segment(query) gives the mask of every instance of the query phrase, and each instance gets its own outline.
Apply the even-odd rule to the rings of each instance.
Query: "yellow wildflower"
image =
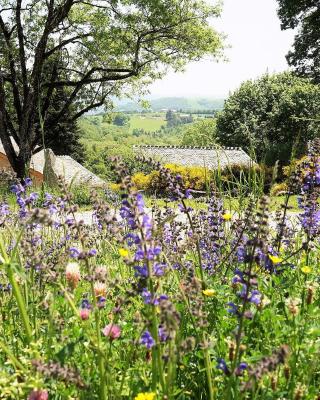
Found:
[[[121,248],[120,247],[119,252],[120,256],[125,258],[126,257],[129,255],[129,251],[127,249]]]
[[[226,213],[222,215],[222,218],[226,221],[227,221],[231,220],[232,216],[230,213]]]
[[[280,258],[280,257],[272,255],[269,255],[269,259],[271,260],[273,264],[277,264],[282,262],[284,260]]]
[[[310,274],[312,272],[312,268],[309,266],[305,266],[301,268],[301,271],[305,274]]]
[[[215,290],[211,289],[206,289],[201,292],[206,296],[211,297],[212,297],[216,294]]]
[[[154,400],[156,395],[155,393],[151,392],[149,393],[140,393],[136,396],[134,400]]]

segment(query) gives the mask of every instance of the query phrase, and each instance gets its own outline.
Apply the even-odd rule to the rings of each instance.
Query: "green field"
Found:
[[[130,120],[130,131],[133,131],[135,129],[143,129],[146,131],[153,132],[158,130],[162,128],[161,127],[166,125],[165,115],[164,113],[150,114],[132,114]]]

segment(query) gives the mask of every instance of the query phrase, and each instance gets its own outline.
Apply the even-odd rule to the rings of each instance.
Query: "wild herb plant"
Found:
[[[61,181],[59,194],[33,192],[30,179],[11,186],[17,205],[13,210],[3,199],[0,205],[0,305],[1,309],[0,340],[0,398],[37,400],[56,399],[133,399],[137,400],[176,399],[316,399],[320,397],[319,340],[319,247],[320,217],[319,202],[320,174],[319,149],[314,147],[302,168],[294,173],[289,186],[300,187],[300,214],[293,216],[288,209],[289,199],[276,214],[270,213],[268,196],[248,196],[244,210],[234,213],[224,209],[222,195],[211,193],[206,209],[197,211],[188,206],[189,191],[182,179],[159,165],[154,165],[166,185],[168,193],[179,207],[146,209],[142,193],[136,192],[124,164],[115,160],[121,184],[121,203],[92,192],[93,221],[84,225],[70,189]]]

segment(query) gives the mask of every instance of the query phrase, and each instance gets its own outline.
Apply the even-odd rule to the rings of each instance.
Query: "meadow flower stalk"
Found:
[[[2,260],[2,264],[4,265],[7,276],[12,288],[13,293],[17,303],[20,314],[23,324],[27,343],[30,344],[32,340],[32,332],[29,318],[25,302],[22,295],[20,288],[15,276],[13,269],[14,261],[8,257],[4,245],[3,239],[4,238],[0,237],[0,252]]]

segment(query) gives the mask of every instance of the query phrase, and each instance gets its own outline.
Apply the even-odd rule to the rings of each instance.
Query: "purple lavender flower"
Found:
[[[25,187],[29,187],[32,186],[32,179],[28,177],[24,179],[24,185]]]
[[[162,302],[160,301],[167,300],[168,298],[168,296],[163,294],[154,299],[153,303],[154,305],[158,305]]]
[[[0,203],[0,216],[5,216],[10,214],[10,209],[7,203]]]
[[[168,335],[165,329],[161,324],[158,329],[158,335],[160,342],[164,342],[167,341],[169,336]]]
[[[151,292],[149,291],[145,288],[144,288],[141,293],[141,295],[145,304],[151,304],[152,300]]]
[[[80,250],[78,250],[78,249],[74,247],[70,247],[69,249],[69,253],[71,258],[78,258],[80,254]]]
[[[222,358],[218,358],[217,362],[219,363],[217,364],[216,368],[222,370],[226,375],[230,375],[230,371],[227,365],[225,360]]]
[[[156,343],[151,334],[147,329],[142,335],[140,339],[140,344],[144,345],[146,348],[150,350]]]
[[[97,250],[95,249],[90,249],[88,252],[88,256],[93,257],[97,255]]]
[[[142,248],[139,248],[135,253],[134,260],[136,261],[140,261],[144,259],[144,252]]]
[[[231,302],[229,302],[226,304],[230,307],[227,310],[228,313],[235,315],[239,315],[238,307],[235,303]]]
[[[242,376],[244,371],[248,368],[248,367],[247,363],[243,362],[241,362],[237,367],[235,370],[235,375],[238,376]]]
[[[135,275],[136,277],[147,278],[149,274],[148,275],[148,270],[147,265],[142,265],[144,266],[135,266],[134,269],[136,271]]]
[[[166,269],[166,264],[164,263],[160,263],[156,262],[155,264],[154,262],[153,271],[155,276],[159,277],[164,275],[165,267]]]
[[[86,309],[91,309],[92,307],[88,299],[84,298],[83,300],[82,298],[81,304],[81,308]]]
[[[250,295],[249,300],[250,302],[255,304],[258,305],[261,303],[261,293],[257,290],[253,290],[251,293],[251,297]]]

